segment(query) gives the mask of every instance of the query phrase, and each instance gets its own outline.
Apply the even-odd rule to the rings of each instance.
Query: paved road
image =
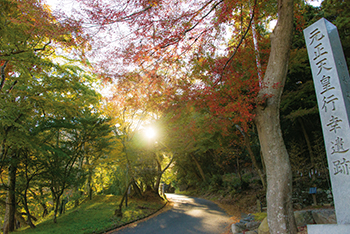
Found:
[[[228,215],[214,203],[208,200],[173,194],[167,194],[167,198],[173,202],[173,208],[159,215],[144,222],[137,224],[136,227],[129,227],[112,233],[114,234],[220,234],[228,231],[230,222]]]

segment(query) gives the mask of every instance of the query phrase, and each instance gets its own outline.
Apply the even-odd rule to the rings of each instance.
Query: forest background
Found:
[[[0,26],[0,63],[1,69],[0,100],[0,207],[1,224],[9,231],[15,230],[15,220],[34,229],[36,220],[51,213],[54,223],[64,207],[78,207],[82,200],[105,194],[119,195],[123,198],[116,207],[115,214],[121,215],[123,203],[127,203],[128,196],[143,198],[159,194],[159,186],[164,183],[169,191],[192,190],[195,195],[213,195],[233,204],[250,192],[266,206],[267,174],[256,126],[254,122],[256,108],[265,102],[257,99],[259,91],[263,89],[262,77],[268,64],[271,30],[268,23],[277,18],[277,4],[273,1],[198,1],[197,11],[179,16],[173,15],[166,20],[160,20],[164,12],[152,11],[152,21],[144,15],[151,10],[166,6],[165,1],[140,2],[139,9],[125,16],[109,2],[76,1],[80,8],[72,15],[59,11],[52,11],[44,2],[33,0],[23,1],[5,0],[1,3]],[[313,202],[308,192],[310,187],[318,187],[318,203],[332,204],[331,187],[316,99],[302,30],[322,17],[337,25],[348,64],[350,56],[350,7],[348,2],[324,0],[320,7],[313,7],[302,1],[294,1],[294,28],[287,75],[280,104],[280,119],[284,142],[288,151],[292,174],[293,188],[292,199],[295,207],[305,207]],[[186,2],[170,1],[177,11],[189,7]],[[131,8],[127,4],[120,7]],[[186,29],[181,31],[176,25]]]

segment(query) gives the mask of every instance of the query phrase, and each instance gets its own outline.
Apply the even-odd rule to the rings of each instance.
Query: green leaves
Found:
[[[99,109],[102,97],[93,89],[96,78],[82,62],[78,60],[56,55],[56,49],[62,53],[73,48],[78,52],[80,48],[76,47],[74,41],[79,39],[79,35],[71,36],[71,32],[77,33],[71,28],[62,21],[58,22],[42,5],[40,1],[34,0],[23,1],[5,0],[0,2],[0,64],[0,178],[7,184],[6,168],[11,163],[18,168],[17,175],[19,179],[17,190],[22,197],[21,203],[26,206],[26,195],[29,189],[35,193],[44,187],[45,195],[51,189],[53,201],[58,204],[60,197],[67,186],[73,185],[77,186],[85,180],[85,169],[82,165],[84,161],[97,161],[100,157],[105,156],[112,147],[113,141],[111,133],[114,129],[109,118],[103,117]],[[12,158],[16,158],[16,162],[11,162]]]

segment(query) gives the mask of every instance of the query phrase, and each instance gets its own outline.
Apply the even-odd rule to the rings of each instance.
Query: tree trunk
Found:
[[[163,170],[161,167],[161,163],[158,158],[156,154],[155,160],[157,165],[157,175],[156,182],[154,188],[155,192],[159,195],[159,188],[162,176],[164,173],[170,166],[171,165],[174,158],[174,156],[173,155],[170,161],[165,167]]]
[[[161,164],[159,160],[158,161],[157,156],[155,156],[155,160],[157,165],[157,171],[156,182],[154,186],[154,191],[158,196],[159,194],[159,188],[161,180],[162,174],[163,174],[162,171]]]
[[[236,172],[240,182],[240,185],[242,185],[242,181],[243,183],[242,178],[240,164],[239,160],[239,156],[237,153],[236,158]]]
[[[28,226],[28,225],[20,212],[18,212],[17,208],[15,211],[15,218],[18,222],[19,221],[21,227],[24,227]],[[6,201],[0,199],[0,208],[4,210],[5,208],[6,210]]]
[[[58,211],[59,207],[60,199],[56,197],[54,200],[54,205],[53,203],[54,209],[54,217],[53,222],[56,223],[57,223],[57,219]]]
[[[33,224],[32,220],[32,216],[30,215],[29,206],[28,208],[27,194],[27,190],[29,186],[29,181],[27,184],[26,190],[25,188],[23,199],[24,199],[24,206],[27,216],[27,221],[28,225],[32,228],[33,228],[37,227]]]
[[[91,168],[89,168],[88,177],[87,185],[88,193],[89,200],[92,200],[93,193],[92,184],[92,174],[93,172]],[[103,189],[103,184],[102,187]]]
[[[237,125],[236,124],[236,129],[237,127],[243,136],[245,145],[252,161],[253,165],[255,168],[257,172],[262,183],[262,185],[265,192],[266,190],[266,185],[265,178],[264,174],[259,167],[254,154],[251,148],[250,139],[248,134],[243,132],[243,130]]]
[[[303,134],[305,138],[307,145],[309,153],[311,164],[311,168],[309,169],[313,170],[312,173],[312,181],[313,183],[316,179],[315,170],[315,159],[312,148],[310,140],[305,128],[304,124],[300,116],[298,119],[298,120],[301,126]]]
[[[5,215],[3,227],[3,233],[6,234],[15,230],[15,222],[16,202],[15,190],[16,182],[16,175],[17,167],[13,161],[9,167],[8,184],[8,188],[6,202]],[[14,161],[17,159],[13,155],[12,160]]]
[[[268,222],[271,234],[279,233],[292,234],[297,233],[293,212],[292,195],[292,173],[288,154],[282,136],[279,114],[280,101],[286,77],[290,50],[292,40],[293,18],[293,0],[278,0],[278,21],[276,27],[271,35],[271,50],[267,68],[263,81],[264,88],[261,89],[258,96],[260,103],[256,109],[256,116],[254,120],[257,127],[262,152],[266,167],[267,179],[267,200]]]
[[[38,197],[33,191],[32,194],[38,202],[39,202],[43,209],[42,218],[46,217],[47,214],[48,216],[48,210],[45,202],[44,199],[42,199],[44,195],[43,192],[41,185],[39,188],[40,196],[40,198],[38,198]]]
[[[74,191],[73,193],[78,196],[73,196],[75,197],[74,204],[74,208],[77,208],[80,204],[79,205],[79,200],[81,192],[80,190],[79,192],[79,186],[78,184],[74,187]],[[77,178],[80,178],[81,176],[81,171],[83,166],[84,158],[85,157],[81,157],[78,159],[79,171],[77,175]],[[89,169],[89,167],[90,167],[88,159],[88,157],[86,157],[86,163]],[[83,149],[83,146],[82,147]]]
[[[192,153],[191,156],[197,167],[200,173],[201,177],[204,182],[206,182],[206,178],[204,173],[198,161],[194,155]]]
[[[43,209],[42,218],[46,217],[48,214],[48,212],[47,207],[45,203],[40,203]]]
[[[259,167],[254,154],[251,148],[249,137],[246,135],[244,138],[246,147],[252,161],[253,165],[255,168],[257,172],[262,183],[262,185],[265,192],[266,190],[266,185],[265,178],[264,174]]]
[[[28,201],[27,197],[29,188],[30,186],[30,182],[33,177],[29,177],[28,174],[28,166],[27,168],[28,162],[28,156],[27,154],[25,155],[27,163],[25,165],[25,171],[26,185],[24,189],[23,200],[24,209],[25,209],[27,217],[27,221],[28,225],[32,228],[35,228],[35,225],[33,224],[32,217],[30,214],[30,211],[28,205]]]
[[[134,179],[132,179],[133,183],[132,184],[134,192],[135,190],[136,196],[136,197],[141,198],[142,196],[142,192],[140,188],[142,185],[139,187]]]
[[[129,186],[134,182],[132,181],[130,181],[127,186],[122,197],[122,199],[119,204],[118,209],[116,209],[114,215],[118,217],[122,217],[122,207],[123,203],[127,196]]]
[[[60,190],[62,191],[58,191],[59,189],[58,187],[56,191],[55,190],[52,186],[50,189],[51,189],[53,199],[54,213],[54,217],[53,222],[56,223],[57,223],[57,216],[59,211],[60,203],[60,197],[62,196],[64,189]]]
[[[266,167],[265,162],[261,149],[260,150],[260,159],[261,157],[262,168],[263,172],[266,172]]]
[[[16,208],[15,215],[15,219],[19,222],[19,226],[22,227],[27,227],[28,225],[28,224],[22,215],[22,213],[20,213]]]

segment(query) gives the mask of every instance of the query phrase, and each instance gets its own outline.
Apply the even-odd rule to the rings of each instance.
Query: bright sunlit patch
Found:
[[[307,0],[306,2],[311,5],[315,7],[317,7],[321,6],[321,4],[323,0]]]
[[[145,129],[145,133],[146,137],[151,138],[149,139],[155,138],[156,134],[156,132],[152,127],[148,127]]]
[[[277,23],[277,20],[271,20],[268,25],[269,32],[270,30],[272,32],[274,29]]]

